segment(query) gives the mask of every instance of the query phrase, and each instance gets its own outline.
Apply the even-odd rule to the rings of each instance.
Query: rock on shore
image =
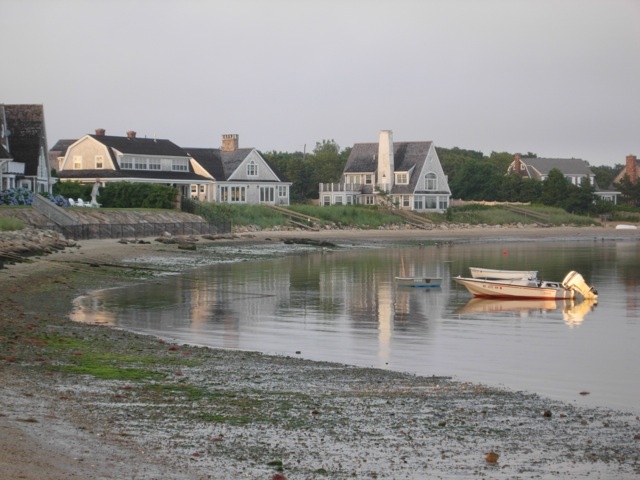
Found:
[[[27,229],[3,232],[0,232],[0,268],[4,262],[19,262],[30,256],[46,255],[76,245],[75,241],[66,239],[62,234],[52,230],[46,230],[27,228]]]

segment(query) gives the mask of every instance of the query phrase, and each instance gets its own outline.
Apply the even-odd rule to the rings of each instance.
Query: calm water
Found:
[[[500,243],[343,250],[323,252],[312,251],[266,260],[209,266],[184,275],[156,279],[133,288],[104,290],[78,299],[74,318],[79,321],[101,322],[190,344],[295,356],[430,375],[444,375],[463,380],[523,390],[579,404],[640,411],[640,241],[592,241],[573,242]],[[468,276],[468,266],[538,270],[540,279],[561,280],[568,271],[576,270],[599,291],[598,305],[567,301],[501,301],[473,299],[468,292],[450,279],[457,275]],[[442,275],[442,289],[396,287],[393,277],[401,274],[403,264],[406,275]]]

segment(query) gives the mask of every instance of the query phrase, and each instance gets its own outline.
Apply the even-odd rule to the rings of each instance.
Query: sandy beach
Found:
[[[156,339],[95,325],[75,324],[67,319],[74,297],[95,289],[150,281],[162,270],[143,259],[164,256],[178,264],[199,254],[150,239],[138,243],[112,239],[82,241],[62,251],[0,269],[0,479],[164,479],[247,478],[251,479],[380,478],[584,478],[640,478],[640,418],[621,411],[580,408],[528,394],[457,382],[445,377],[425,377],[246,352],[226,351],[167,344]],[[303,238],[350,244],[366,243],[397,244],[427,241],[477,242],[534,240],[542,238],[640,240],[639,230],[620,230],[610,227],[471,228],[442,230],[354,230],[245,232],[213,239],[196,238],[195,243],[260,245],[264,243]]]

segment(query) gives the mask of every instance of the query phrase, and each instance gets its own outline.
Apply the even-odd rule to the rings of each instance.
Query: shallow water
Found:
[[[579,404],[640,411],[639,351],[640,339],[640,310],[639,257],[640,243],[633,241],[591,241],[573,242],[541,241],[361,249],[305,250],[283,258],[281,248],[266,260],[210,265],[185,274],[156,279],[132,288],[105,290],[78,298],[74,320],[104,323],[185,343],[295,356],[430,375],[454,376],[458,380],[478,382],[531,392]],[[576,270],[600,292],[597,305],[586,302],[499,301],[474,299],[451,279],[457,275],[468,276],[468,266],[538,270],[540,278],[560,281],[569,270]],[[399,287],[393,277],[403,274],[442,276],[441,289]]]

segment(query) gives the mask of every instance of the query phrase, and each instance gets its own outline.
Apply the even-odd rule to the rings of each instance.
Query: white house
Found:
[[[362,204],[367,205],[390,204],[403,209],[425,212],[442,212],[449,208],[451,193],[447,180],[432,141],[408,142],[394,142],[392,131],[383,129],[380,134],[378,143],[364,143],[354,144],[339,183],[320,184],[319,196],[321,206]]]
[[[179,188],[183,197],[196,199],[206,202],[288,204],[290,184],[253,148],[238,149],[238,134],[224,135],[221,149],[194,148],[185,149],[166,139],[138,138],[135,131],[129,131],[126,136],[107,136],[104,129],[97,129],[95,135],[87,135],[75,141],[60,141],[56,145],[58,149],[51,154],[61,158],[59,170],[60,180],[93,184],[98,180],[104,185],[111,182],[122,181],[166,184]]]

